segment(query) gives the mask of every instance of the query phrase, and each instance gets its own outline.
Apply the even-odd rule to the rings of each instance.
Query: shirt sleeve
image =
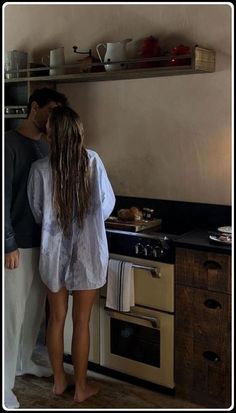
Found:
[[[13,180],[14,172],[14,154],[11,148],[6,145],[5,150],[5,253],[10,253],[18,248],[15,238],[15,234],[12,225],[11,213],[12,195]]]
[[[101,159],[98,156],[99,165],[100,185],[101,194],[102,200],[102,205],[103,217],[105,221],[110,215],[114,208],[116,199],[115,200],[115,195],[111,184],[104,166]]]
[[[30,207],[35,220],[37,224],[41,224],[42,223],[43,213],[43,186],[42,177],[38,170],[36,169],[34,165],[32,165],[30,171],[28,179],[27,189],[27,193]]]

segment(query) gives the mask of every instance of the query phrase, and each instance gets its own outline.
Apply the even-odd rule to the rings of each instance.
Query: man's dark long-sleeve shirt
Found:
[[[29,205],[27,194],[27,184],[29,171],[32,163],[36,160],[45,157],[48,153],[48,146],[44,141],[40,140],[36,141],[26,137],[13,130],[5,133],[5,254],[20,248],[27,248],[38,247],[40,244],[41,228],[36,224]]]

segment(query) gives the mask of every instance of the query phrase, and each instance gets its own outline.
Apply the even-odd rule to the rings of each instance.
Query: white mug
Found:
[[[43,56],[42,61],[42,63],[48,65],[48,63],[50,67],[52,67],[49,72],[50,75],[59,75],[64,74],[65,71],[63,66],[65,65],[64,48],[65,47],[61,47],[54,49],[50,50],[50,55],[48,56]]]

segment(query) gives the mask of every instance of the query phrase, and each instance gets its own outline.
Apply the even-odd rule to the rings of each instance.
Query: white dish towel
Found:
[[[107,285],[107,289],[106,306],[115,310],[120,311],[130,311],[130,307],[134,306],[135,302],[134,297],[134,272],[133,268],[132,263],[119,260],[109,259],[108,270]]]

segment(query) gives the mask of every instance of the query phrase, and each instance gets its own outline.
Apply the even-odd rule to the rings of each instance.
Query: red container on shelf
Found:
[[[159,57],[161,54],[161,50],[158,39],[152,36],[146,37],[143,41],[139,55],[142,58],[146,58]],[[151,62],[140,62],[139,65],[140,68],[144,68],[157,67],[159,62],[158,61],[155,61]]]
[[[182,59],[179,59],[178,56],[183,55],[189,54],[190,52],[190,48],[181,44],[181,45],[176,46],[171,49],[171,53],[172,57],[170,61],[168,62],[168,66],[175,66],[190,65],[191,63],[191,57],[187,57]]]

